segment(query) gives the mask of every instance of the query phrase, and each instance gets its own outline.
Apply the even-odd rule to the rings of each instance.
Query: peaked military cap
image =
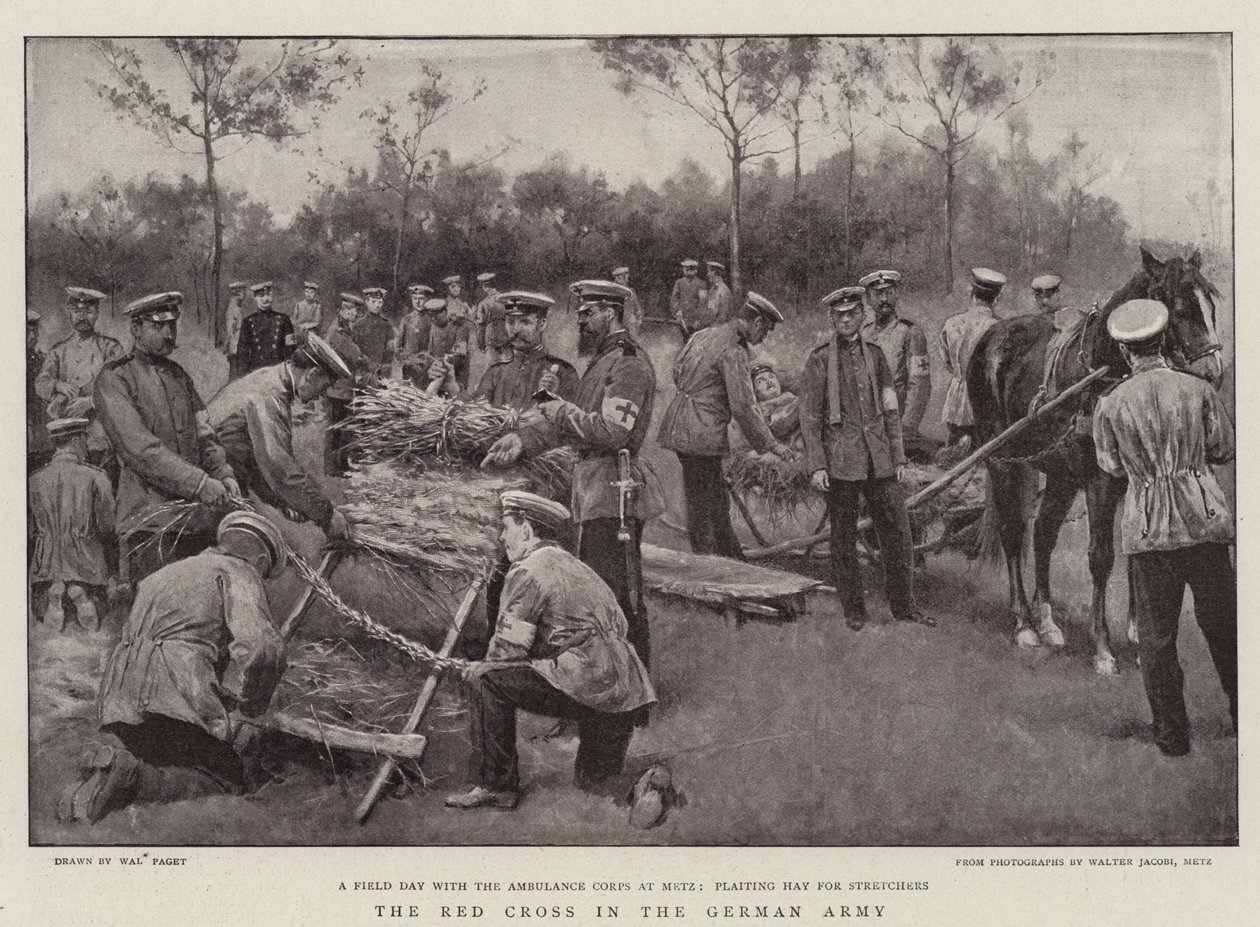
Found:
[[[476,280],[481,283],[487,283],[494,280],[496,278],[496,274],[492,272],[484,272],[477,275]]]
[[[698,262],[692,259],[687,259],[680,262],[680,266],[684,268],[698,268]]]
[[[89,426],[89,419],[81,417],[61,418],[53,420],[47,423],[46,428],[51,438],[59,438],[68,437],[78,434],[85,434]]]
[[[267,549],[272,559],[272,568],[269,573],[282,564],[287,556],[287,546],[279,530],[268,519],[254,512],[237,510],[229,513],[219,522],[216,535],[218,541],[222,542],[226,534],[233,531],[241,531],[249,534],[261,541]]]
[[[421,283],[413,283],[407,287],[409,293],[414,294],[431,294],[434,292],[433,288]]]
[[[971,269],[971,281],[973,288],[990,295],[997,295],[1007,283],[1007,276],[991,269],[982,267],[977,267]]]
[[[1049,273],[1040,275],[1032,279],[1031,283],[1031,287],[1034,291],[1041,292],[1050,293],[1058,290],[1062,282],[1061,276]]]
[[[179,319],[179,308],[183,299],[182,294],[176,290],[142,297],[128,304],[123,311],[129,318],[148,318],[154,321],[169,321]]]
[[[433,312],[444,311],[447,307],[447,301],[442,298],[431,298],[424,302],[423,307],[426,311]]]
[[[237,281],[229,283],[229,291],[233,292],[246,290],[248,286],[245,282]]]
[[[599,280],[581,280],[570,285],[570,290],[577,295],[583,303],[622,306],[630,295],[632,291],[628,288],[614,282]]]
[[[379,287],[370,287],[366,288],[363,288],[361,292],[365,298],[384,298],[388,292],[387,288]]]
[[[614,277],[622,275],[628,275],[630,272],[630,268],[626,266],[620,266],[612,269],[611,275]]]
[[[569,510],[562,504],[532,493],[518,490],[508,490],[501,493],[500,498],[504,514],[515,514],[547,526],[554,530],[560,530],[567,526],[571,518]]]
[[[750,375],[754,380],[759,374],[767,372],[777,375],[777,372],[773,364],[763,361],[752,364],[750,371]]]
[[[865,293],[865,287],[859,286],[846,286],[835,290],[822,298],[821,303],[832,312],[846,312],[861,306]]]
[[[357,306],[362,306],[366,304],[363,298],[355,294],[342,292],[340,296],[341,301],[345,302],[349,302]]]
[[[899,272],[892,270],[877,270],[863,276],[857,283],[864,288],[882,288],[901,283],[902,276]]]
[[[764,318],[774,323],[782,323],[784,318],[781,312],[766,298],[750,290],[745,297],[744,305],[754,310]]]
[[[99,291],[87,288],[68,286],[66,290],[69,304],[74,305],[88,306],[99,304],[102,300],[106,298],[105,294]]]
[[[497,300],[503,304],[507,315],[518,315],[533,314],[546,315],[550,308],[555,305],[555,300],[543,294],[524,291],[510,291],[498,295]]]
[[[456,274],[443,278],[442,282],[447,285],[458,284],[462,283],[462,279],[460,275]]]
[[[307,336],[305,343],[301,349],[318,366],[323,369],[335,379],[352,379],[353,375],[349,367],[332,346],[312,331]]]
[[[26,311],[26,320],[28,325],[37,324],[42,318],[40,313],[33,309],[28,308]]]
[[[1122,343],[1134,343],[1148,340],[1158,335],[1166,329],[1169,319],[1168,311],[1165,305],[1157,300],[1139,299],[1126,302],[1113,311],[1108,318],[1108,331],[1113,339]]]
[[[706,266],[713,269],[720,271],[725,271],[725,265],[720,262],[714,261],[706,261]]]
[[[319,290],[320,288],[319,284],[308,280],[303,283],[304,288]]]
[[[259,294],[271,291],[273,288],[273,282],[269,281],[262,282],[256,283],[250,287],[250,291],[255,294]]]

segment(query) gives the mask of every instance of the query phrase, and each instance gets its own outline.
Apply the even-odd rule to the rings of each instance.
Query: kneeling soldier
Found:
[[[628,624],[611,590],[592,569],[553,542],[569,531],[570,513],[563,505],[527,492],[509,491],[502,493],[502,542],[512,566],[506,579],[494,634],[485,660],[471,664],[465,672],[471,684],[469,723],[477,783],[470,791],[448,795],[446,805],[463,809],[485,806],[515,808],[520,792],[516,731],[516,710],[576,719],[580,731],[574,778],[579,789],[594,789],[621,773],[634,725],[634,711],[656,700],[646,669],[627,639]]]
[[[217,527],[218,544],[197,555],[166,566],[142,582],[122,636],[105,668],[98,701],[100,732],[115,737],[122,745],[94,744],[82,755],[80,780],[62,792],[57,811],[60,820],[96,822],[111,811],[133,804],[162,803],[245,791],[246,779],[240,757],[232,746],[241,715],[254,718],[266,710],[285,667],[284,642],[274,625],[262,581],[284,566],[287,550],[278,529],[254,513],[232,512]]]

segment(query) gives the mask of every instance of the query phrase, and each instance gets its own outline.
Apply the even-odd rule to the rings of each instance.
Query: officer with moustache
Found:
[[[258,309],[243,320],[241,330],[239,348],[241,375],[266,366],[271,366],[288,360],[296,346],[296,339],[292,322],[289,317],[273,308],[273,284],[269,280],[249,287]]]

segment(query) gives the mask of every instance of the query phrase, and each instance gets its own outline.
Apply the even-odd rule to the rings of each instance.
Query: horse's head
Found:
[[[1208,381],[1217,389],[1223,380],[1222,349],[1216,326],[1216,302],[1221,293],[1201,274],[1201,255],[1196,249],[1188,258],[1174,257],[1161,262],[1143,246],[1141,250],[1145,290],[1144,297],[1161,301],[1169,309],[1169,329],[1167,339],[1167,352],[1176,366]]]

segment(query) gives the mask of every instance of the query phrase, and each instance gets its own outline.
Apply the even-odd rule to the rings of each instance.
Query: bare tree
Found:
[[[816,122],[825,122],[829,115],[825,100],[819,90],[819,85],[824,76],[824,44],[822,38],[803,36],[786,39],[784,83],[779,107],[792,141],[793,161],[793,198],[799,196],[802,176],[801,158],[802,136],[805,125]]]
[[[1031,82],[1022,81],[1022,63],[1005,63],[994,44],[981,44],[972,38],[947,38],[933,51],[925,50],[922,38],[900,38],[890,59],[890,83],[885,83],[885,107],[880,116],[888,125],[925,148],[939,160],[944,173],[945,248],[943,257],[946,292],[953,292],[957,173],[960,163],[968,156],[972,143],[986,123],[999,118],[1024,101],[1041,86],[1044,78],[1040,69]],[[926,123],[914,122],[916,110],[927,115]]]
[[[419,189],[431,185],[439,150],[427,145],[426,137],[432,127],[458,109],[480,97],[486,90],[485,82],[478,81],[465,93],[455,93],[439,69],[427,63],[420,66],[421,80],[408,94],[405,108],[388,101],[361,114],[375,126],[375,146],[379,154],[377,184],[396,198],[394,249],[392,264],[392,290],[397,293],[400,283],[400,269],[406,226]]]
[[[1086,144],[1075,131],[1063,144],[1063,165],[1067,186],[1063,253],[1063,267],[1069,266],[1074,235],[1088,195],[1087,191],[1090,186],[1106,175],[1107,171],[1098,155],[1085,155]]]
[[[831,85],[836,98],[836,117],[839,129],[847,141],[848,155],[843,216],[844,228],[844,266],[846,280],[852,276],[855,263],[852,251],[852,231],[854,222],[855,180],[857,157],[856,140],[870,128],[869,115],[863,120],[863,113],[869,111],[871,100],[870,91],[883,77],[883,44],[844,41],[832,46],[830,59]]]
[[[745,162],[787,150],[789,146],[777,146],[771,139],[782,136],[784,126],[779,109],[785,89],[788,60],[784,40],[749,37],[599,39],[591,43],[607,67],[619,76],[617,88],[627,95],[639,90],[652,93],[695,113],[703,123],[721,135],[731,170],[729,228],[731,288],[738,295],[741,291],[740,239],[742,172]]]
[[[157,69],[148,68],[134,49],[104,39],[94,45],[114,75],[112,85],[88,81],[121,117],[153,132],[165,146],[179,151],[182,138],[197,144],[204,159],[206,184],[211,203],[213,228],[208,287],[214,338],[221,337],[223,322],[220,304],[224,219],[216,163],[258,137],[276,144],[305,135],[317,122],[319,113],[333,103],[345,82],[360,80],[363,69],[352,71],[351,59],[344,53],[333,54],[335,41],[271,42],[208,38],[162,39],[162,47],[178,64],[184,78],[168,91],[150,82]],[[225,153],[220,145],[234,139],[243,144]],[[182,92],[187,94],[187,106],[171,100]],[[307,115],[304,125],[297,120],[303,111]]]

